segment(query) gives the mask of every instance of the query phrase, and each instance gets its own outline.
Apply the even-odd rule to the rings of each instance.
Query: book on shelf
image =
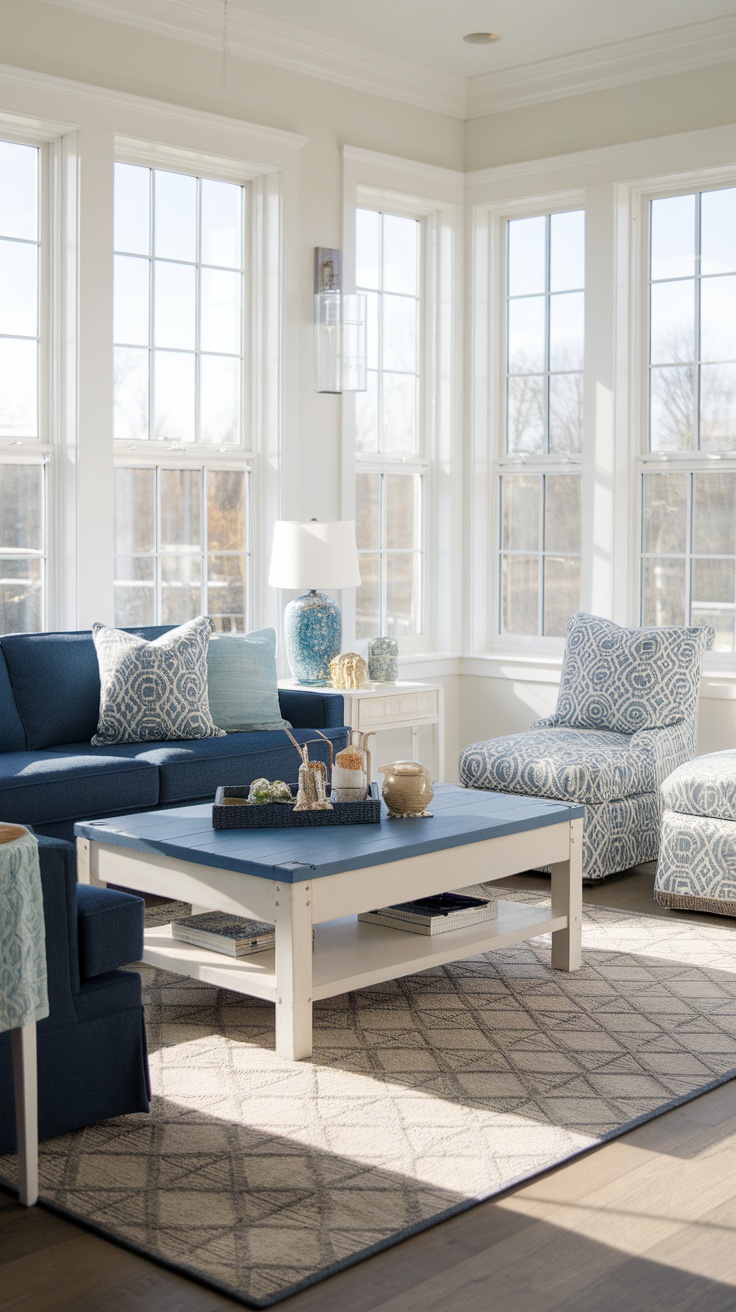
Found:
[[[358,920],[367,923],[380,925],[425,935],[432,935],[472,926],[497,918],[497,900],[479,898],[459,893],[443,893],[358,914]]]
[[[272,949],[275,943],[275,928],[273,924],[246,918],[222,912],[206,912],[196,914],[181,920],[173,921],[171,927],[172,936],[182,941],[237,958]]]

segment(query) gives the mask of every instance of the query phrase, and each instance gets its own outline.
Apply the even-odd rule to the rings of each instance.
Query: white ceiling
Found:
[[[255,12],[271,19],[283,20],[331,37],[341,38],[389,55],[402,57],[443,71],[469,77],[576,52],[736,14],[732,0],[494,0],[229,0],[231,12]],[[488,46],[474,46],[462,41],[464,33],[481,30],[498,32],[503,40]]]
[[[736,0],[227,0],[230,53],[462,118],[468,118],[736,60]],[[225,0],[45,0],[50,4],[222,50]],[[475,47],[461,40],[466,31],[498,31],[500,42]]]

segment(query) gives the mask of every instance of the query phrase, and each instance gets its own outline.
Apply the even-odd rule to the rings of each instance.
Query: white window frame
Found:
[[[13,120],[0,119],[0,138],[5,141],[37,148],[39,152],[38,192],[39,220],[39,344],[37,389],[38,393],[38,437],[0,438],[0,463],[42,467],[42,547],[38,553],[26,553],[41,561],[41,629],[51,627],[60,617],[58,580],[59,572],[58,532],[60,521],[59,490],[59,339],[56,329],[59,319],[60,291],[59,269],[61,240],[58,203],[59,168],[58,147],[53,132],[39,125],[28,124],[21,128]]]
[[[642,589],[643,479],[644,473],[665,472],[691,473],[717,469],[726,472],[736,472],[736,454],[691,452],[667,453],[649,452],[649,344],[650,330],[649,277],[650,203],[655,199],[736,186],[736,166],[724,168],[695,170],[648,180],[645,186],[632,189],[632,212],[639,230],[639,241],[633,245],[631,267],[633,289],[631,334],[634,357],[634,395],[632,408],[635,413],[636,444],[631,463],[630,490],[635,512],[632,519],[630,586],[634,616],[631,623],[640,624],[643,601]],[[709,652],[706,657],[706,669],[711,672],[732,672],[736,664],[736,652]]]
[[[255,514],[258,497],[258,470],[260,466],[256,437],[258,383],[254,366],[249,369],[257,336],[255,281],[258,255],[258,234],[254,219],[257,205],[262,201],[258,180],[247,174],[238,162],[218,161],[209,168],[194,166],[181,157],[172,162],[168,151],[145,144],[128,141],[120,146],[115,157],[115,163],[133,164],[152,169],[164,169],[186,175],[236,183],[244,188],[243,220],[246,240],[242,313],[241,441],[220,446],[212,443],[191,442],[179,443],[151,438],[134,441],[113,438],[114,468],[141,467],[160,469],[240,469],[246,478],[246,521],[248,540],[243,549],[245,564],[245,630],[255,626],[259,612],[258,580],[254,567]],[[158,588],[155,625],[161,622],[158,612]]]
[[[355,397],[347,392],[342,398],[343,442],[341,505],[344,518],[355,518],[355,473],[405,471],[422,476],[422,633],[400,637],[400,661],[411,661],[459,649],[461,638],[462,577],[461,562],[461,454],[462,316],[459,296],[462,285],[462,229],[464,197],[463,174],[348,146],[343,148],[344,199],[343,280],[346,291],[355,288],[355,226],[358,207],[417,219],[421,222],[420,323],[420,391],[418,411],[419,439],[418,452],[403,456],[355,452]],[[355,594],[346,598],[344,621],[346,640],[355,644]]]
[[[52,304],[49,313],[54,351],[50,396],[53,441],[42,454],[54,467],[49,489],[49,551],[47,627],[86,628],[97,619],[114,624],[114,454],[112,440],[112,321],[113,171],[115,159],[142,157],[165,168],[218,177],[234,174],[252,190],[252,393],[248,399],[251,432],[258,437],[256,453],[247,453],[255,478],[250,530],[259,548],[250,592],[251,616],[260,624],[279,624],[281,609],[278,594],[266,585],[272,523],[284,514],[282,469],[297,460],[299,397],[283,381],[298,371],[299,315],[283,294],[298,269],[299,227],[298,154],[307,139],[296,134],[14,68],[0,78],[0,135],[34,144],[52,141],[55,260]]]
[[[474,268],[476,273],[473,314],[473,347],[474,371],[471,396],[471,411],[474,422],[475,472],[470,491],[470,519],[473,530],[471,548],[479,566],[471,571],[470,617],[471,643],[476,650],[505,656],[513,653],[526,658],[561,658],[565,638],[536,635],[502,634],[500,619],[501,593],[501,477],[514,471],[536,476],[580,472],[585,488],[585,451],[588,432],[587,408],[584,403],[582,455],[506,453],[507,365],[507,223],[516,219],[581,210],[586,211],[586,257],[588,248],[586,198],[583,189],[477,205],[473,213]],[[588,357],[588,271],[586,258],[585,304],[586,308],[585,375]]]

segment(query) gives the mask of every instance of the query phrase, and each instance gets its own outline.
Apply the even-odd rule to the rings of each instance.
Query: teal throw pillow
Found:
[[[101,688],[99,724],[91,744],[98,746],[126,743],[201,739],[225,735],[213,721],[208,704],[207,685],[207,654],[211,624],[209,617],[201,616],[170,631],[149,642],[133,634],[98,623],[92,629],[99,665]]]
[[[278,697],[276,659],[276,637],[274,629],[265,629],[244,635],[232,634],[214,634],[210,640],[208,656],[208,692],[210,711],[216,724],[229,733],[261,729],[280,729],[289,726],[281,714]]]

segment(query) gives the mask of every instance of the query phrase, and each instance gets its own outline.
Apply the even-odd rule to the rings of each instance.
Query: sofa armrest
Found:
[[[77,888],[77,916],[80,972],[83,980],[99,976],[140,960],[143,949],[144,902],[142,898],[118,890],[81,884]]]
[[[300,689],[279,689],[279,701],[282,715],[289,721],[294,728],[306,729],[344,726],[344,700],[341,694],[334,692],[322,692],[312,688]]]

